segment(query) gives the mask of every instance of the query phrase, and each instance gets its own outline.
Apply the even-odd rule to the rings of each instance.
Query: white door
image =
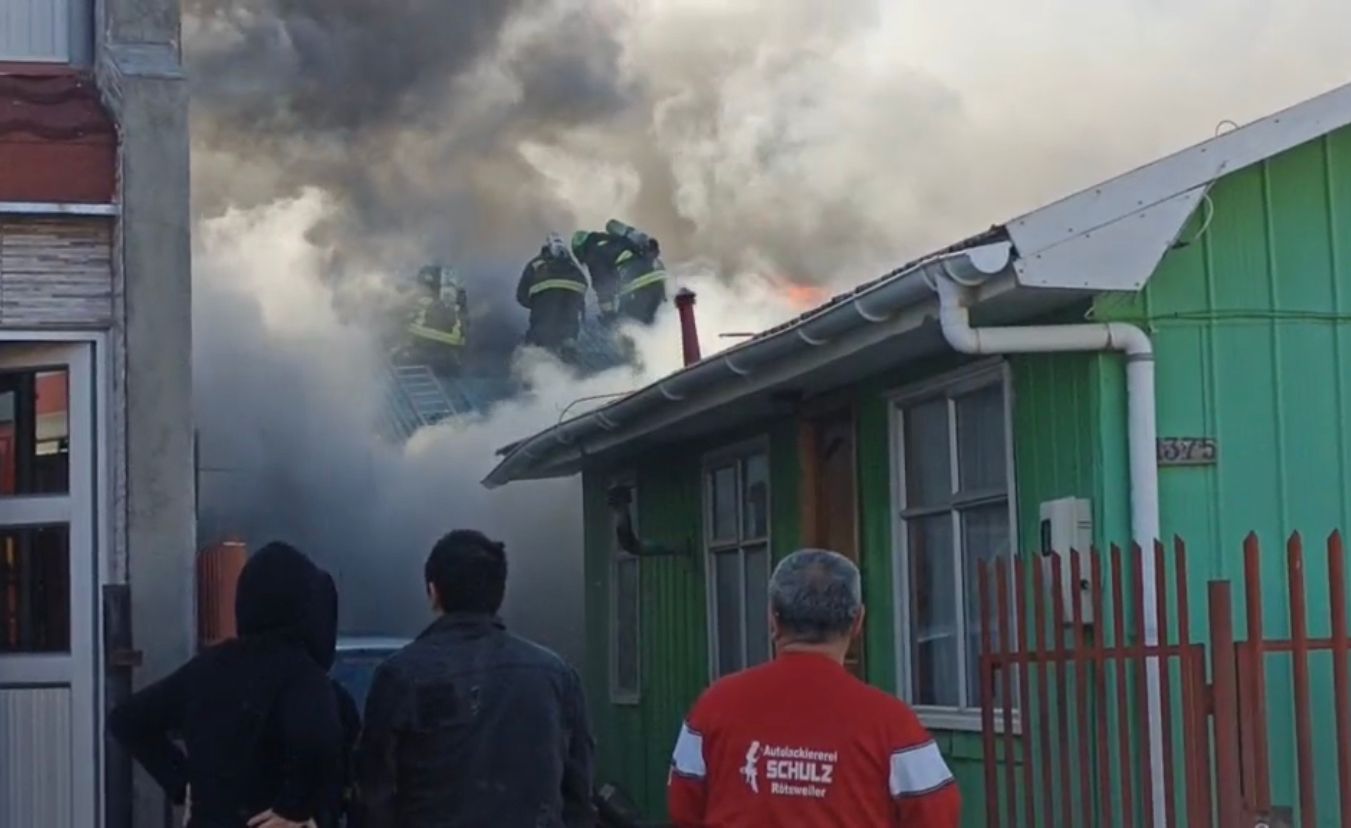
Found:
[[[85,828],[98,822],[98,764],[95,626],[94,396],[90,344],[0,343],[0,827]]]

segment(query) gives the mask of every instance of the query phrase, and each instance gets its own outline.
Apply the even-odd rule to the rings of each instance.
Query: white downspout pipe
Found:
[[[1147,334],[1137,326],[1118,322],[1079,324],[974,328],[970,323],[969,313],[972,291],[945,274],[933,280],[940,299],[940,325],[947,342],[958,352],[970,354],[998,354],[1119,351],[1126,357],[1126,376],[1131,526],[1132,538],[1141,551],[1145,645],[1157,644],[1159,639],[1153,546],[1160,536],[1154,362],[1152,343]],[[1161,708],[1158,660],[1152,657],[1147,664],[1147,713],[1151,745],[1150,761],[1155,824],[1164,825]]]

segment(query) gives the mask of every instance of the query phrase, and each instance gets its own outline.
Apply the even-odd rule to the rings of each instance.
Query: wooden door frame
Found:
[[[818,449],[818,435],[822,424],[835,417],[847,419],[852,437],[852,450],[849,457],[850,476],[853,482],[852,559],[862,575],[862,497],[859,475],[858,439],[859,435],[859,410],[856,400],[841,394],[831,394],[816,398],[802,405],[798,412],[797,446],[799,465],[798,501],[800,518],[799,539],[803,546],[820,547],[826,545],[821,536]],[[856,643],[860,678],[864,678],[867,668],[865,640],[861,636]]]

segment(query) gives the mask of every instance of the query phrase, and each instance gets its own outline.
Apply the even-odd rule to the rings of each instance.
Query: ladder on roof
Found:
[[[427,426],[433,425],[457,413],[440,382],[432,370],[427,365],[398,365],[392,367],[393,378],[397,387],[422,425]]]

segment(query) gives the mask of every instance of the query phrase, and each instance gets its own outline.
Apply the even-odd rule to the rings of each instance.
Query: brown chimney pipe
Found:
[[[682,346],[684,365],[688,366],[700,361],[701,354],[694,309],[696,294],[687,288],[682,288],[675,297],[675,302],[680,318]]]

